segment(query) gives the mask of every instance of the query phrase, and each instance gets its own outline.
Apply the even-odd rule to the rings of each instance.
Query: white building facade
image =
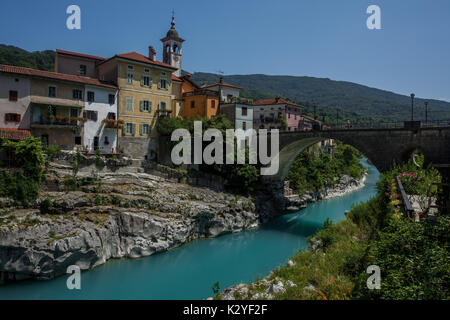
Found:
[[[88,120],[84,123],[83,146],[90,152],[95,152],[98,150],[103,153],[112,153],[117,152],[117,137],[118,125],[117,90],[110,88],[85,85],[85,108],[82,116]]]
[[[10,74],[2,72],[0,74],[0,128],[5,128],[26,130],[30,130],[30,108],[29,110],[30,102],[30,79],[29,77],[16,74]]]

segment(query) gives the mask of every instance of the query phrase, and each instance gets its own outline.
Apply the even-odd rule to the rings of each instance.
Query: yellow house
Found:
[[[155,129],[158,118],[172,114],[172,101],[174,97],[172,89],[172,73],[177,69],[167,64],[156,61],[154,50],[150,47],[148,57],[135,52],[119,54],[97,65],[99,79],[116,83],[119,89],[118,102],[118,119],[124,121],[123,129],[118,132],[119,140],[119,148],[136,158],[153,158],[153,151],[157,149],[157,133]]]

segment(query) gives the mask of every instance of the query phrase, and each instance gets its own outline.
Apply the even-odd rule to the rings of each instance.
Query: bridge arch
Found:
[[[425,128],[416,130],[404,129],[341,129],[321,131],[297,132],[281,132],[280,136],[279,169],[277,174],[273,176],[264,176],[265,180],[280,181],[284,180],[288,173],[291,166],[299,154],[314,144],[327,139],[331,139],[338,140],[354,147],[364,154],[381,173],[391,169],[394,163],[403,163],[409,160],[412,154],[418,150],[424,154],[425,160],[425,166],[429,163],[438,164],[450,164],[450,128],[444,127],[442,128]]]

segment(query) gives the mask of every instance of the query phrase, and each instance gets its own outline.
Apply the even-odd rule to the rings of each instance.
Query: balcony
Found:
[[[158,115],[158,116],[163,117],[169,116],[172,112],[172,110],[170,109],[157,109],[156,112]]]
[[[51,115],[49,116],[42,116],[37,120],[33,120],[30,127],[37,128],[60,128],[81,127],[87,120],[86,118],[74,117],[69,117],[55,116]]]
[[[124,122],[123,120],[108,119],[104,119],[103,118],[102,123],[104,123],[105,128],[111,128],[115,129],[115,128],[119,129],[123,128]]]
[[[251,99],[244,98],[240,97],[236,97],[232,96],[234,97],[229,97],[222,101],[222,104],[236,104],[249,105],[253,106],[253,100]]]
[[[219,96],[219,92],[214,91],[205,89],[201,89],[190,92],[187,92],[183,94],[183,97],[187,97],[203,95],[212,96],[218,97]]]
[[[257,124],[260,123],[281,123],[281,118],[274,118],[270,117],[266,117],[264,118],[256,119],[255,118],[253,122]]]

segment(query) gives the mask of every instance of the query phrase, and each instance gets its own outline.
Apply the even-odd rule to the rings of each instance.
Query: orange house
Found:
[[[191,92],[187,92],[183,94],[184,102],[184,117],[189,119],[190,118],[195,118],[199,117],[204,118],[210,118],[217,115],[219,112],[219,93],[214,91],[203,89],[199,89]]]

